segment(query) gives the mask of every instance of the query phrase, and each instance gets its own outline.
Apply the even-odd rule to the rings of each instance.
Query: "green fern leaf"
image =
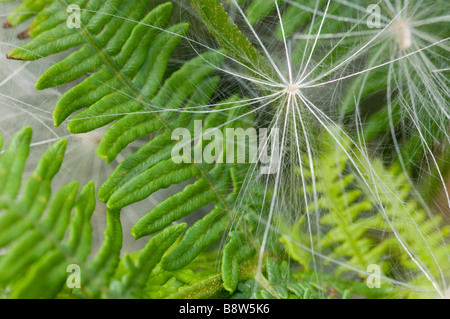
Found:
[[[6,165],[14,154],[17,160],[8,178],[9,183],[15,183],[14,187],[2,190],[0,194],[2,209],[6,211],[0,216],[0,227],[2,234],[1,247],[7,246],[7,254],[1,258],[0,263],[1,274],[0,281],[3,286],[10,286],[11,297],[22,298],[48,298],[56,296],[67,277],[66,267],[70,264],[75,263],[79,265],[85,262],[90,251],[91,243],[91,229],[90,218],[95,206],[95,196],[94,187],[92,183],[86,185],[77,196],[79,185],[75,182],[67,184],[56,193],[51,200],[51,182],[61,167],[67,141],[61,140],[48,149],[41,159],[35,170],[24,186],[19,198],[18,193],[25,163],[29,150],[32,131],[30,127],[26,127],[14,135],[10,144],[0,158],[0,165]],[[66,240],[63,239],[68,229],[69,234]],[[108,254],[107,258],[113,257]]]
[[[245,238],[244,234],[236,232],[231,232],[230,235],[231,238],[225,246],[223,253],[222,262],[222,275],[224,288],[231,293],[235,291],[239,282],[240,266],[243,262],[249,259],[255,252],[255,248],[250,245],[245,243]]]

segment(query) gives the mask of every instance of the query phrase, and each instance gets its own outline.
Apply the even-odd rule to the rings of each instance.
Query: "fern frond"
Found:
[[[396,230],[400,239],[391,240],[391,255],[397,246],[398,251],[395,255],[402,266],[410,272],[409,277],[410,282],[425,289],[433,290],[433,283],[429,282],[431,277],[437,282],[445,283],[449,272],[450,226],[444,223],[442,216],[437,214],[431,215],[415,197],[407,178],[398,165],[394,165],[388,170],[379,162],[374,164],[375,170],[391,188],[394,192],[395,197],[388,193],[380,195],[378,199],[385,207],[384,213],[390,220],[390,224],[383,221],[374,226],[387,232],[392,232],[392,228]],[[409,294],[413,296],[415,292],[404,292],[405,296]],[[407,247],[407,251],[401,248],[403,244]],[[426,271],[419,271],[420,266]]]
[[[0,227],[2,234],[0,246],[6,248],[7,253],[0,258],[0,282],[3,287],[8,287],[10,297],[19,298],[52,298],[58,294],[67,278],[67,267],[71,264],[85,266],[91,248],[92,232],[90,219],[95,207],[95,192],[93,183],[87,184],[78,194],[78,182],[69,183],[51,196],[51,182],[61,167],[66,146],[66,140],[61,140],[48,149],[41,159],[34,172],[28,179],[19,195],[22,176],[29,150],[32,131],[30,127],[26,127],[14,135],[8,147],[0,157],[0,171],[4,177],[9,172],[7,178],[0,178],[1,183],[9,188],[2,188],[0,193],[2,213],[0,217]],[[100,278],[89,277],[90,271],[86,269],[85,289],[89,290],[90,285],[95,281],[97,285],[106,281],[113,273],[107,270],[115,268],[122,243],[120,225],[115,212],[109,211],[104,245],[92,266],[92,270],[105,270]],[[17,159],[12,163],[11,158]]]
[[[100,1],[91,0],[87,4],[81,28],[75,30],[63,25],[46,30],[25,45],[10,52],[9,57],[19,59],[31,59],[56,53],[78,45],[83,46],[49,69],[38,79],[37,88],[42,89],[72,81],[100,67],[98,71],[64,94],[57,104],[53,116],[56,125],[60,124],[76,111],[85,109],[71,118],[67,128],[74,133],[88,132],[115,121],[108,129],[97,150],[97,154],[110,162],[131,142],[149,135],[160,134],[121,163],[112,175],[100,188],[98,197],[112,210],[117,210],[144,199],[159,190],[195,178],[199,179],[182,191],[168,198],[139,220],[132,229],[132,234],[137,238],[153,234],[210,203],[215,203],[215,210],[189,229],[180,247],[164,260],[163,267],[168,270],[175,270],[187,265],[203,250],[221,237],[228,228],[228,218],[232,215],[233,197],[229,195],[231,183],[230,164],[217,165],[192,163],[176,164],[172,159],[171,150],[176,143],[173,139],[172,133],[175,127],[186,127],[194,134],[194,120],[204,120],[206,129],[225,125],[224,129],[234,127],[246,127],[254,123],[249,115],[238,121],[233,120],[246,112],[236,95],[220,103],[214,112],[206,117],[200,113],[193,116],[182,110],[209,104],[220,79],[211,76],[224,57],[218,52],[207,52],[187,62],[172,74],[166,75],[166,67],[171,54],[187,30],[187,24],[180,24],[165,28],[171,13],[171,3],[162,4],[151,11],[137,25],[134,21],[142,18],[145,6],[142,1],[137,4],[132,1],[119,8],[119,2],[110,3],[105,9]],[[217,214],[223,215],[213,227],[203,234],[201,243],[192,241]],[[225,104],[231,111],[217,113]],[[221,156],[226,157],[225,140]],[[179,253],[183,258],[174,258]]]
[[[127,254],[120,259],[120,252],[122,245],[122,229],[120,221],[119,211],[108,210],[103,244],[92,260],[88,260],[92,244],[92,228],[90,219],[95,207],[95,192],[93,183],[88,184],[78,193],[78,182],[69,183],[51,197],[50,183],[59,170],[64,156],[66,141],[62,139],[46,151],[37,167],[20,192],[22,176],[29,150],[32,131],[30,127],[26,127],[14,135],[6,150],[0,155],[0,175],[2,173],[0,193],[0,229],[2,233],[0,247],[6,247],[6,253],[0,257],[0,281],[1,287],[8,290],[8,298],[53,298],[59,295],[64,296],[72,292],[72,297],[87,298],[107,297],[112,298],[134,298],[145,295],[147,283],[153,270],[159,267],[161,260],[168,250],[186,229],[186,224],[182,223],[169,227],[150,239],[149,243],[137,253],[135,262]],[[68,275],[69,265],[77,265],[81,272],[81,290],[64,288]],[[117,274],[120,261],[126,266],[118,278]],[[189,269],[182,269],[179,273],[171,274],[170,278],[178,277]],[[0,145],[3,140],[0,134]]]
[[[172,175],[177,183],[179,177],[184,177],[183,181],[196,176],[198,180],[187,186],[180,192],[170,197],[156,206],[152,211],[140,219],[132,228],[133,235],[137,238],[154,233],[176,221],[211,203],[215,203],[215,209],[193,225],[189,229],[178,247],[163,260],[163,267],[168,270],[178,269],[188,264],[203,250],[219,239],[228,228],[228,220],[235,214],[233,206],[235,198],[233,193],[229,194],[230,184],[234,182],[230,173],[230,164],[209,164],[204,166],[209,167],[207,175],[203,174],[201,170],[191,164],[177,165],[167,171],[166,183],[173,184]],[[232,112],[226,116],[209,115],[205,120],[206,126],[228,122],[232,118],[246,111],[242,110]],[[225,102],[227,106],[239,105],[239,101],[233,98]],[[164,161],[160,161],[161,166],[172,165],[173,161],[168,158]],[[224,146],[219,156],[226,156],[225,152],[227,140],[223,139]],[[238,126],[243,122],[239,120],[223,127]],[[186,176],[180,173],[180,167],[191,173]],[[158,188],[169,186],[157,180]],[[163,171],[160,167],[157,171]]]
[[[320,213],[321,235],[314,238],[318,246],[323,248],[328,260],[337,260],[336,274],[358,270],[364,279],[367,275],[366,269],[373,264],[378,265],[386,277],[387,283],[409,282],[412,287],[420,287],[431,292],[435,290],[434,282],[445,282],[448,273],[449,247],[449,227],[443,223],[442,217],[438,215],[430,215],[415,196],[411,189],[411,185],[405,173],[395,164],[388,170],[380,160],[372,160],[369,170],[364,164],[359,167],[360,172],[367,175],[364,179],[355,179],[346,152],[332,140],[324,137],[322,149],[325,155],[317,158],[315,165],[321,169],[317,171],[317,189],[319,196],[318,204]],[[295,236],[283,235],[282,241],[290,255],[302,265],[309,261],[297,243],[306,244],[309,239],[296,234],[301,233],[303,217],[289,231]],[[397,296],[425,296],[420,292],[412,292],[410,287],[405,292],[396,292]],[[312,192],[312,188],[308,187],[300,191]],[[390,189],[381,189],[383,184]],[[314,212],[314,206],[309,209]]]
[[[433,166],[425,180],[445,184],[442,174],[448,167],[448,93],[444,62],[448,49],[448,29],[439,30],[448,5],[416,15],[427,2],[411,1],[394,6],[382,1],[381,30],[365,29],[370,1],[284,0],[189,0],[211,35],[222,48],[215,50],[186,36],[190,27],[187,23],[172,24],[172,2],[155,5],[150,0],[71,0],[82,8],[80,28],[66,26],[67,0],[24,1],[8,18],[6,26],[16,26],[35,15],[30,27],[19,36],[33,39],[8,54],[11,59],[31,61],[68,51],[66,58],[47,69],[35,85],[38,90],[78,82],[59,99],[52,115],[57,127],[67,121],[70,133],[86,133],[108,125],[96,151],[108,164],[121,157],[120,153],[137,140],[147,144],[123,160],[99,190],[98,198],[107,205],[107,221],[102,248],[91,260],[91,216],[95,207],[95,188],[90,182],[78,194],[78,183],[69,183],[52,196],[50,185],[61,165],[66,143],[63,139],[48,150],[21,192],[21,183],[32,134],[29,128],[17,133],[0,157],[0,248],[5,247],[6,254],[0,256],[0,296],[24,297],[205,298],[218,297],[251,298],[347,298],[354,294],[377,298],[392,292],[390,288],[369,291],[363,282],[368,264],[381,265],[384,280],[445,294],[449,256],[447,242],[450,230],[418,197],[410,182],[424,166]],[[264,122],[283,130],[282,161],[275,179],[255,177],[256,165],[196,162],[196,154],[206,149],[196,136],[196,121],[201,121],[204,129],[261,127]],[[188,184],[141,217],[130,232],[136,239],[151,236],[144,249],[120,257],[122,242],[121,209],[145,199],[159,191],[183,183]],[[360,155],[362,144],[350,152],[361,160],[350,158],[347,147],[338,141],[337,122],[346,122],[354,112],[359,136],[379,147],[389,137],[388,153],[397,157],[398,165]],[[83,277],[81,290],[64,288],[68,264],[80,265]],[[188,128],[190,153],[176,154],[182,163],[174,162],[177,128]],[[196,57],[184,62],[174,61],[182,40],[209,50],[192,50]],[[214,207],[188,228],[183,219],[207,207]],[[228,141],[224,138],[214,156],[228,159]],[[248,108],[248,101],[261,102],[273,96],[278,97],[258,108]],[[242,82],[222,90],[231,76]],[[320,265],[334,271],[335,275],[321,275]],[[255,99],[242,98],[240,90],[256,95]],[[360,276],[339,280],[356,270]],[[301,180],[292,172],[300,164]],[[318,266],[317,255],[327,260]],[[330,133],[334,140],[322,135],[318,131]],[[274,29],[265,28],[266,24],[277,25]],[[292,68],[300,72],[293,79]]]
[[[348,157],[344,151],[329,141],[324,143],[326,147],[324,154],[316,164],[320,169],[317,178],[320,182],[317,183],[317,191],[320,197],[318,203],[319,209],[323,211],[323,215],[320,219],[320,223],[325,227],[329,227],[329,231],[319,239],[319,245],[324,248],[331,247],[334,255],[349,258],[348,265],[357,269],[366,269],[368,265],[378,263],[382,269],[386,270],[386,262],[382,262],[382,257],[389,249],[391,243],[387,241],[377,241],[368,235],[368,231],[383,221],[383,214],[369,214],[373,207],[372,202],[364,197],[363,193],[359,189],[355,188],[354,175],[345,171],[348,161]],[[342,267],[337,271],[339,272],[347,270]],[[313,212],[315,207],[310,207]]]

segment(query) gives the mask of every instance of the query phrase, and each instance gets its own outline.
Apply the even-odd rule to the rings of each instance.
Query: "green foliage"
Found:
[[[365,198],[360,189],[355,183],[355,175],[345,170],[349,160],[347,154],[329,138],[324,137],[324,151],[325,156],[321,156],[316,166],[321,168],[317,177],[317,191],[319,195],[318,206],[321,212],[320,224],[329,229],[327,233],[321,236],[318,245],[324,248],[330,247],[333,253],[330,257],[343,257],[349,259],[346,265],[359,269],[366,269],[369,264],[378,264],[385,271],[387,264],[383,260],[383,255],[388,252],[393,242],[383,238],[379,241],[368,236],[369,231],[383,223],[383,214],[369,214],[373,209],[373,203],[370,198]],[[338,273],[349,269],[339,267]],[[310,210],[315,211],[314,204],[311,204]]]
[[[340,102],[336,107],[343,116],[354,116],[356,112],[363,115],[365,138],[367,142],[383,142],[385,155],[393,156],[413,175],[423,174],[422,169],[430,152],[427,146],[440,141],[443,145],[448,137],[449,116],[447,111],[449,99],[447,77],[434,72],[443,66],[441,57],[448,55],[449,46],[442,41],[450,36],[449,31],[444,25],[449,6],[447,1],[429,2],[410,2],[401,10],[386,3],[377,4],[383,17],[381,22],[386,29],[371,29],[366,22],[371,18],[370,11],[365,9],[375,4],[371,1],[360,1],[356,4],[346,5],[339,1],[318,1],[289,0],[278,1],[285,37],[305,36],[311,33],[311,37],[297,40],[291,58],[297,63],[305,61],[305,49],[317,40],[316,49],[320,62],[312,76],[325,73],[354,54],[364,69],[370,70],[349,78],[339,98]],[[281,42],[283,35],[276,8],[275,1],[253,0],[236,1],[243,6],[247,18],[252,25],[276,22],[275,35]],[[398,34],[404,20],[411,22],[412,42],[411,48],[402,44],[402,37],[407,38],[408,35]],[[442,166],[449,160],[446,153],[440,146],[433,150],[437,156],[438,165]],[[434,24],[419,23],[428,19],[438,19]],[[430,49],[414,55],[411,53],[432,45]],[[437,188],[442,181],[436,181],[431,187]],[[227,0],[231,9],[235,6],[234,1]],[[352,32],[360,32],[361,36],[351,36]],[[328,18],[322,26],[322,19],[325,14]],[[323,80],[333,80],[331,74]],[[399,63],[389,63],[395,59],[399,59]],[[411,55],[411,59],[403,59],[406,55]],[[432,180],[433,176],[426,176],[425,179]],[[323,37],[315,37],[319,32]],[[341,38],[333,35],[342,34]],[[331,39],[324,35],[332,35]]]
[[[103,245],[90,261],[88,257],[91,251],[92,231],[90,219],[95,207],[95,192],[93,183],[86,184],[78,194],[78,183],[72,182],[63,187],[52,196],[50,184],[60,169],[64,156],[67,140],[61,140],[48,149],[20,192],[22,176],[29,151],[32,131],[30,127],[26,127],[14,135],[9,145],[0,157],[1,186],[0,191],[0,228],[2,232],[0,247],[6,247],[6,254],[0,257],[1,276],[0,281],[1,288],[6,290],[10,298],[50,298],[59,297],[100,298],[142,298],[146,296],[160,297],[152,291],[159,291],[168,285],[167,281],[177,281],[183,283],[168,290],[172,294],[183,288],[197,294],[201,294],[202,281],[217,278],[217,294],[223,288],[219,275],[212,271],[195,274],[194,270],[204,267],[205,263],[194,263],[189,265],[195,269],[178,267],[179,271],[169,272],[161,269],[161,260],[186,228],[186,224],[182,223],[168,227],[150,239],[149,243],[140,251],[134,254],[128,254],[121,258],[122,234],[119,211],[108,210]],[[81,271],[81,290],[75,288],[71,291],[64,286],[69,274],[67,268],[71,265],[77,265]]]
[[[258,65],[264,75],[272,72],[266,61],[261,56],[255,48],[243,34],[229,17],[219,0],[192,0],[191,2],[193,6],[197,11],[211,33],[217,40],[222,47],[229,53],[231,57],[235,59],[251,70],[254,65]]]
[[[343,277],[322,274],[317,272],[301,272],[293,273],[287,261],[284,260],[279,263],[270,258],[266,258],[265,265],[265,269],[263,273],[263,278],[259,280],[259,284],[252,280],[239,283],[237,290],[232,298],[239,299],[255,298],[258,299],[339,299],[346,299],[357,296],[364,296],[370,298],[377,298],[382,297],[388,294],[389,290],[385,288],[377,289],[369,289],[365,283],[356,281],[349,280]]]
[[[51,182],[61,167],[66,146],[66,140],[61,140],[48,149],[27,181],[20,192],[23,172],[29,151],[32,131],[30,127],[25,127],[14,135],[9,145],[0,158],[0,171],[3,175],[1,179],[0,206],[3,212],[0,216],[0,227],[2,234],[0,246],[6,248],[7,253],[0,258],[1,275],[0,282],[3,288],[8,288],[10,298],[51,298],[57,296],[67,278],[67,268],[70,264],[85,265],[90,252],[92,237],[90,219],[95,207],[95,192],[93,183],[85,185],[78,194],[78,184],[75,182],[67,184],[51,197]],[[115,211],[109,211],[104,245],[92,263],[87,266],[90,270],[86,271],[85,290],[89,291],[92,285],[100,286],[105,284],[112,275],[122,243],[120,221]],[[102,275],[98,277],[90,276],[91,272],[102,270]],[[69,236],[65,237],[67,231]]]
[[[224,283],[224,288],[230,292],[234,292],[237,287],[239,280],[239,265],[250,258],[255,252],[253,247],[247,243],[245,243],[245,235],[241,233],[237,232],[231,232],[230,235],[231,239],[229,241],[225,246],[223,253],[222,266],[222,275]]]
[[[262,298],[273,299],[348,298],[356,295],[372,298],[384,297],[394,292],[388,285],[371,291],[363,281],[369,264],[379,264],[386,278],[429,289],[429,277],[444,278],[448,270],[448,237],[450,230],[440,216],[430,215],[426,206],[417,198],[409,176],[400,167],[409,172],[425,161],[426,145],[447,138],[448,118],[442,116],[448,103],[448,92],[437,84],[439,77],[412,85],[411,77],[428,77],[431,66],[449,51],[445,45],[440,45],[427,67],[408,74],[404,67],[385,62],[411,52],[384,43],[392,34],[382,37],[361,53],[365,37],[336,39],[314,38],[315,34],[338,34],[367,19],[355,7],[341,2],[239,0],[251,26],[276,22],[275,37],[280,44],[284,37],[311,33],[311,39],[298,40],[292,54],[292,61],[303,65],[313,42],[317,49],[316,66],[309,77],[322,76],[322,80],[332,80],[334,67],[351,59],[372,70],[350,78],[333,106],[343,118],[373,103],[372,98],[387,95],[372,112],[363,112],[364,139],[372,144],[388,133],[393,141],[387,148],[398,159],[388,170],[379,159],[367,161],[369,166],[349,164],[348,153],[327,137],[321,135],[321,156],[304,160],[319,169],[313,173],[310,166],[301,168],[311,185],[292,190],[300,197],[318,196],[318,201],[306,207],[298,206],[293,224],[269,213],[272,184],[257,179],[246,185],[244,179],[256,166],[247,164],[199,163],[193,159],[205,150],[205,145],[195,139],[195,121],[202,121],[203,130],[258,127],[273,110],[264,115],[251,113],[245,98],[235,92],[220,92],[222,78],[216,74],[228,56],[248,74],[263,84],[278,72],[241,29],[239,19],[231,19],[226,10],[235,6],[234,1],[190,0],[192,6],[221,49],[203,51],[183,63],[175,61],[182,41],[198,44],[187,38],[189,23],[172,24],[172,2],[160,4],[147,0],[77,0],[69,2],[82,8],[80,29],[66,26],[68,1],[25,0],[8,16],[7,26],[18,26],[30,17],[35,18],[21,37],[31,37],[30,41],[8,53],[8,58],[31,61],[68,51],[67,56],[47,69],[37,81],[36,88],[40,90],[76,82],[58,101],[52,113],[55,127],[68,120],[68,130],[75,134],[90,132],[108,125],[96,154],[110,164],[133,142],[140,140],[147,143],[122,161],[98,191],[97,198],[108,206],[104,241],[98,252],[91,252],[92,228],[90,219],[96,205],[95,186],[90,182],[79,191],[77,182],[68,184],[52,195],[51,182],[59,171],[67,142],[62,139],[47,150],[32,175],[21,189],[25,164],[30,150],[31,129],[27,127],[16,133],[0,157],[0,248],[5,247],[6,254],[0,256],[0,295],[15,298]],[[131,230],[135,239],[151,236],[144,249],[120,257],[122,242],[121,209],[145,199],[158,191],[183,183],[190,183],[141,217]],[[325,265],[334,271],[333,275],[322,275],[312,264],[312,255],[296,244],[308,244],[313,241],[327,259],[343,261],[337,266]],[[79,265],[83,272],[82,288],[70,290],[64,286],[69,264]],[[173,162],[173,148],[180,143],[177,128],[187,128],[190,138],[182,141],[193,146],[190,153],[183,152],[180,163]],[[320,235],[304,233],[304,224],[310,212],[315,212],[324,231]],[[189,227],[182,219],[206,207],[209,211]],[[437,165],[443,172],[447,169],[448,149],[443,147]],[[214,155],[226,159],[228,141],[225,137]],[[435,185],[438,171],[426,177],[427,185]],[[422,90],[426,95],[417,99],[425,107],[418,111],[414,101]],[[441,16],[447,8],[443,5],[432,13]],[[284,101],[276,105],[277,112],[290,104]],[[413,92],[404,92],[401,83],[406,83]],[[355,269],[360,270],[360,277],[348,275]],[[411,120],[411,112],[415,115],[412,125],[400,126]],[[333,17],[324,24],[321,17],[326,15]],[[409,291],[401,296],[418,297]],[[259,90],[264,93],[269,89],[264,85]],[[256,257],[263,246],[265,254]],[[351,151],[364,158],[356,148]],[[403,109],[412,102],[412,109]],[[360,26],[357,31],[369,31]],[[391,77],[399,72],[399,79]]]
[[[37,11],[38,12],[42,11],[47,5],[52,3],[54,0],[46,0],[38,1],[28,0],[22,2],[13,10],[9,13],[7,19],[7,23],[9,27],[17,26],[31,17],[35,16]],[[2,2],[7,2],[12,0],[2,0]]]
[[[380,161],[371,161],[371,169],[364,165],[359,168],[363,174],[368,174],[366,179],[357,179],[352,171],[346,151],[336,144],[332,138],[323,137],[322,154],[314,165],[322,169],[316,173],[319,212],[315,210],[315,203],[311,203],[309,211],[320,214],[320,225],[325,228],[320,237],[314,238],[316,246],[326,253],[329,260],[336,260],[341,263],[334,269],[337,275],[347,272],[353,273],[355,269],[359,270],[362,278],[366,278],[368,265],[377,264],[384,275],[389,276],[386,281],[401,282],[407,280],[414,286],[432,290],[432,285],[427,277],[440,278],[448,273],[447,266],[450,228],[439,215],[430,216],[411,190],[411,185],[404,173],[396,164],[387,170]],[[282,241],[291,257],[302,265],[305,269],[309,269],[310,258],[298,244],[308,245],[309,237],[301,236],[305,218],[301,217],[288,232],[291,236],[283,235]],[[425,296],[412,292],[396,291],[397,296]],[[422,272],[417,272],[418,264],[428,270],[426,275]],[[312,192],[311,186],[300,191]],[[380,192],[380,185],[390,188]]]
[[[32,60],[82,45],[79,49],[48,69],[38,80],[37,88],[42,89],[73,81],[94,70],[99,69],[63,95],[56,105],[53,115],[55,125],[59,125],[75,111],[85,109],[72,117],[67,128],[74,133],[88,132],[115,121],[107,130],[98,147],[97,154],[110,162],[130,143],[137,139],[154,134],[160,134],[122,162],[99,190],[98,198],[106,203],[109,209],[115,211],[146,198],[156,191],[195,178],[199,179],[161,203],[136,223],[132,230],[133,235],[138,238],[163,230],[172,223],[211,203],[215,203],[216,208],[188,230],[180,246],[164,259],[163,267],[168,270],[175,270],[187,265],[203,250],[219,239],[228,228],[227,221],[232,213],[231,208],[233,196],[227,197],[232,182],[228,165],[219,165],[191,163],[175,164],[171,158],[171,150],[176,143],[172,138],[174,128],[186,126],[194,136],[194,120],[203,120],[205,129],[222,125],[226,128],[251,126],[252,119],[248,116],[228,124],[245,112],[236,95],[216,106],[216,111],[225,106],[232,111],[213,113],[207,117],[186,112],[177,115],[177,109],[190,109],[199,105],[207,105],[217,88],[219,79],[210,76],[224,58],[219,53],[207,52],[183,64],[177,71],[167,74],[166,67],[171,54],[187,30],[188,24],[179,24],[169,27],[167,32],[160,32],[170,17],[172,5],[167,2],[153,9],[144,17],[146,3],[142,1],[128,1],[125,6],[120,6],[120,1],[107,3],[93,0],[88,2],[80,29],[59,25],[43,31],[23,47],[12,50],[7,56],[15,59]],[[130,21],[142,19],[140,25]],[[210,228],[210,221],[214,221],[215,227]],[[202,240],[196,242],[200,232]],[[183,154],[190,161],[190,154]]]
[[[230,212],[226,196],[231,180],[225,164],[218,166],[192,163],[178,165],[171,160],[171,149],[177,143],[171,139],[174,128],[187,126],[194,136],[194,120],[205,120],[205,129],[217,126],[239,115],[236,111],[224,112],[226,116],[193,116],[187,112],[177,116],[176,110],[208,104],[218,85],[218,77],[209,77],[224,58],[219,53],[207,52],[187,62],[179,69],[168,75],[165,69],[171,54],[187,30],[188,24],[179,24],[169,27],[167,32],[160,32],[170,17],[172,5],[167,2],[153,9],[144,17],[146,3],[142,1],[127,1],[126,5],[119,8],[120,1],[105,4],[101,1],[89,1],[82,19],[82,27],[71,29],[64,25],[44,31],[23,47],[15,49],[8,54],[10,58],[30,60],[81,45],[79,49],[48,69],[38,80],[37,88],[41,89],[58,85],[74,80],[95,69],[101,68],[64,94],[55,107],[53,117],[57,126],[75,111],[86,109],[72,117],[68,127],[72,133],[88,132],[115,121],[108,129],[97,149],[98,155],[110,162],[130,143],[137,139],[153,134],[161,133],[120,164],[112,175],[99,190],[98,196],[111,210],[117,210],[146,198],[156,191],[198,177],[197,181],[161,203],[134,226],[132,232],[136,239],[164,229],[172,223],[213,202],[217,203],[216,211]],[[203,244],[190,247],[191,253],[187,253],[183,262],[176,260],[175,266],[166,264],[166,268],[180,268],[194,259],[200,251],[219,238],[226,229],[224,218],[216,228],[205,233]],[[223,102],[230,109],[238,105],[238,97],[233,97]],[[188,234],[186,241],[198,234],[198,224]],[[224,127],[249,125],[244,119]],[[140,24],[128,21],[142,19]]]

